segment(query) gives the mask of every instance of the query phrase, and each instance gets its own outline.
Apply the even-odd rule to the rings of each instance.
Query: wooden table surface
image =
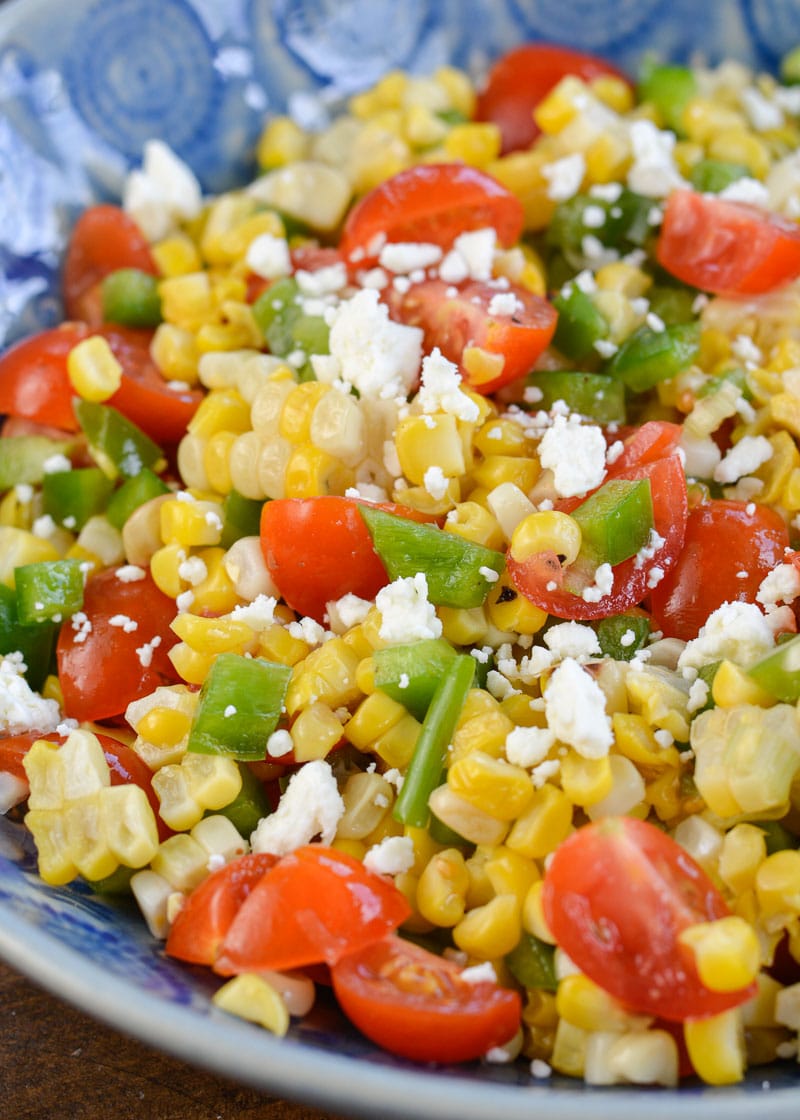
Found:
[[[332,1115],[301,1105],[290,1103],[235,1084],[164,1055],[97,1022],[45,992],[0,963],[0,1116],[15,1120],[205,1120],[337,1120]]]

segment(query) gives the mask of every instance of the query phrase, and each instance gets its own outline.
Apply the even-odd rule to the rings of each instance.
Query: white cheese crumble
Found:
[[[497,984],[497,974],[494,967],[491,962],[485,961],[480,964],[467,967],[462,970],[460,975],[462,980],[470,984],[487,983]]]
[[[479,413],[478,405],[461,390],[461,376],[456,365],[445,358],[438,347],[423,359],[422,365],[421,386],[415,400],[424,413],[449,412],[461,420],[471,422],[477,420]]]
[[[278,601],[275,597],[261,593],[249,603],[236,605],[230,613],[231,620],[243,622],[250,626],[255,630],[264,630],[274,622],[274,611]]]
[[[727,200],[746,203],[752,205],[768,208],[770,200],[769,192],[765,185],[759,181],[748,176],[744,176],[726,185],[717,197]]]
[[[437,501],[443,499],[448,489],[449,482],[442,470],[438,465],[432,465],[425,470],[423,478],[423,485],[425,489],[432,498]]]
[[[418,269],[424,269],[438,263],[442,257],[442,250],[437,244],[421,242],[390,242],[385,245],[379,254],[379,265],[388,271],[394,273],[406,274]]]
[[[573,621],[569,621],[549,627],[545,632],[543,638],[545,644],[560,661],[566,658],[573,658],[577,660],[584,660],[601,653],[601,649],[597,633],[592,627]]]
[[[146,571],[142,567],[132,564],[126,564],[116,569],[115,575],[117,579],[124,583],[130,583],[142,581],[146,576]]]
[[[687,703],[687,712],[690,714],[703,708],[708,700],[710,689],[706,681],[699,677],[697,677],[690,686]]]
[[[594,679],[572,658],[566,658],[553,672],[544,695],[547,723],[559,741],[571,747],[585,759],[606,757],[613,742],[611,723],[605,709],[606,700],[603,691]]]
[[[109,618],[109,625],[118,628],[122,629],[124,633],[132,633],[138,629],[138,622],[124,614],[115,614]]]
[[[496,234],[494,229],[487,228],[466,232],[457,237],[451,250],[446,255],[439,268],[439,277],[446,282],[456,284],[466,279],[487,280],[491,278],[496,242]]]
[[[401,577],[380,590],[376,598],[376,606],[381,616],[379,636],[388,643],[403,644],[420,639],[441,637],[442,623],[436,615],[434,606],[428,601],[428,587],[425,573],[417,573],[412,577]]]
[[[800,594],[800,571],[792,564],[783,563],[776,566],[762,581],[756,594],[756,601],[767,607],[774,606],[781,602],[791,604]]]
[[[194,219],[200,212],[202,205],[202,194],[199,182],[190,168],[162,141],[154,139],[145,142],[143,166],[130,172],[123,187],[123,209],[133,218],[148,240],[152,242],[164,238],[180,221]]]
[[[421,329],[396,323],[389,318],[388,308],[380,301],[378,292],[372,289],[363,289],[331,311],[330,361],[326,367],[326,377],[334,372],[334,380],[340,376],[347,385],[355,387],[361,396],[389,399],[407,395],[416,381],[420,367],[423,333]]]
[[[606,472],[606,443],[600,428],[595,425],[582,425],[578,417],[556,415],[552,425],[544,434],[539,445],[539,457],[542,466],[553,471],[555,491],[561,498],[581,495],[601,484]]]
[[[61,453],[56,453],[47,458],[42,465],[42,469],[44,474],[58,473],[72,470],[71,460]]]
[[[369,848],[364,857],[364,866],[374,873],[393,876],[409,871],[413,867],[415,859],[412,837],[400,836],[386,836],[379,843]]]
[[[773,447],[764,435],[754,436],[747,435],[734,444],[714,470],[713,477],[715,481],[723,484],[736,482],[740,478],[746,475],[750,475],[773,456]]]
[[[555,734],[550,728],[528,727],[518,726],[508,733],[504,746],[506,758],[511,763],[526,769],[536,766],[544,761],[555,742]]]
[[[632,190],[652,198],[665,198],[672,190],[686,185],[675,164],[673,154],[676,138],[674,133],[660,129],[652,122],[644,119],[631,122],[629,134],[633,155],[633,162],[629,170],[627,179],[628,185]]]
[[[695,639],[688,642],[678,661],[678,667],[681,671],[700,668],[713,662],[725,659],[747,666],[772,649],[774,644],[774,634],[761,609],[755,604],[740,602],[725,602],[711,614]]]
[[[598,566],[595,572],[594,583],[584,588],[581,593],[582,599],[587,602],[597,603],[604,597],[612,593],[614,581],[613,567],[607,562]]]
[[[291,271],[291,261],[289,247],[285,238],[266,232],[255,237],[248,247],[245,259],[245,263],[252,272],[265,279],[275,279],[289,275]]]
[[[0,657],[0,731],[6,735],[16,735],[35,730],[45,733],[55,730],[59,724],[61,717],[58,703],[51,699],[45,699],[31,689],[24,675],[26,668],[22,653],[12,652]]]
[[[323,844],[330,845],[335,837],[337,825],[346,810],[330,765],[323,760],[314,760],[306,763],[293,774],[276,810],[269,816],[261,819],[250,839],[252,851],[285,855],[319,837]]]
[[[179,578],[194,587],[203,582],[208,576],[208,569],[206,564],[199,555],[186,558],[178,565],[178,574]]]
[[[266,745],[266,753],[271,758],[281,758],[293,750],[293,742],[290,732],[285,729],[278,729],[268,737]]]
[[[352,593],[348,593],[339,599],[330,601],[326,605],[328,624],[332,632],[338,634],[343,634],[353,627],[364,621],[371,608],[372,603]]]
[[[154,652],[161,644],[162,639],[159,635],[155,635],[149,642],[145,642],[142,646],[136,648],[137,657],[142,667],[147,668],[151,667]]]
[[[516,295],[512,292],[499,292],[491,297],[488,306],[488,312],[490,316],[503,317],[510,317],[517,313],[522,307],[521,303]]]
[[[299,269],[294,274],[301,294],[310,299],[332,295],[342,290],[347,284],[347,269],[342,261],[313,270]],[[305,304],[304,308],[307,314],[318,313]]]
[[[541,166],[541,172],[548,184],[546,192],[548,197],[554,201],[564,201],[572,197],[579,191],[586,172],[586,162],[582,153],[578,152]]]
[[[330,636],[323,626],[308,616],[304,616],[299,620],[290,622],[286,628],[292,637],[298,638],[311,646],[319,646]]]

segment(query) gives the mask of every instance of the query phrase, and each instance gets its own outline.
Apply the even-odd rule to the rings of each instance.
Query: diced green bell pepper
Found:
[[[221,546],[227,549],[237,540],[243,537],[259,535],[261,514],[264,505],[263,501],[247,498],[232,489],[225,497],[223,503],[223,525],[221,541]]]
[[[271,806],[263,785],[246,764],[240,763],[239,768],[242,779],[242,786],[236,797],[227,805],[215,811],[219,815],[225,816],[243,837],[248,838],[262,819],[270,814]]]
[[[694,304],[697,294],[694,290],[685,287],[663,284],[665,285],[654,285],[648,292],[650,311],[657,315],[667,326],[691,322],[695,320]]]
[[[111,406],[85,400],[76,400],[74,406],[76,417],[86,436],[93,458],[110,478],[122,477],[133,478],[145,468],[153,468],[163,461],[163,454],[159,446],[125,416]]]
[[[44,464],[55,455],[69,456],[74,445],[73,441],[55,440],[39,435],[28,435],[0,438],[0,492],[17,485],[41,483],[44,473]]]
[[[139,474],[126,480],[110,497],[106,511],[106,515],[110,523],[116,528],[120,530],[134,511],[146,502],[165,493],[169,493],[169,488],[158,475],[144,467]]]
[[[646,478],[637,480],[613,479],[605,483],[571,513],[581,528],[582,538],[581,551],[597,565],[608,563],[614,566],[635,555],[648,542],[654,523],[650,480]]]
[[[690,180],[695,190],[707,193],[719,193],[732,183],[749,175],[749,170],[746,165],[726,161],[710,159],[699,160],[692,168],[690,174]]]
[[[424,639],[410,644],[393,646],[375,650],[373,656],[375,685],[399,703],[403,704],[418,720],[422,721],[443,673],[457,653],[445,639]]]
[[[607,617],[598,621],[596,628],[598,639],[603,656],[619,661],[630,661],[640,649],[644,647],[651,631],[650,622],[645,616],[621,614]]]
[[[779,72],[781,81],[785,84],[791,85],[800,83],[800,46],[796,46],[783,56],[780,63]]]
[[[606,339],[609,333],[609,324],[589,295],[573,284],[565,286],[551,301],[558,312],[558,318],[553,341],[554,346],[571,361],[582,362],[590,356],[596,357],[595,342]]]
[[[608,373],[619,378],[632,392],[645,392],[662,381],[670,379],[688,367],[695,359],[699,351],[700,327],[696,322],[665,326],[664,330],[655,330],[643,324],[626,339],[607,366]]]
[[[595,197],[587,193],[577,194],[557,206],[546,235],[547,243],[562,250],[568,259],[583,258],[583,239],[589,235],[606,247],[623,250],[642,246],[652,234],[653,228],[650,222],[650,216],[653,210],[653,200],[623,187],[618,198],[613,202]],[[593,216],[597,209],[604,211],[605,221],[586,220],[587,209]]]
[[[778,645],[748,668],[747,673],[759,686],[782,702],[793,704],[800,700],[800,634]]]
[[[22,655],[26,668],[25,677],[30,687],[36,691],[40,690],[51,668],[55,644],[59,628],[57,623],[48,622],[32,625],[24,625],[19,621],[16,591],[0,583],[0,655],[19,651]]]
[[[130,327],[151,328],[158,325],[162,318],[158,278],[137,268],[122,268],[108,274],[102,282],[101,289],[103,316],[106,321],[122,324]]]
[[[639,100],[653,103],[668,127],[680,135],[686,134],[683,124],[683,116],[686,106],[697,91],[697,81],[694,72],[686,67],[673,64],[660,64],[648,59],[643,66],[638,88]]]
[[[537,386],[542,393],[542,399],[537,406],[548,411],[556,401],[563,400],[571,412],[580,414],[601,424],[624,423],[626,418],[625,388],[622,382],[605,374],[566,370],[536,371],[528,376],[526,384]]]
[[[21,566],[15,570],[15,583],[18,618],[23,625],[31,625],[43,622],[60,622],[80,609],[83,604],[84,582],[80,562],[73,558],[53,561],[44,561]]]
[[[123,896],[131,894],[130,883],[136,869],[121,864],[113,873],[99,880],[86,880],[87,884],[94,893],[111,896]]]
[[[434,604],[468,609],[482,605],[492,587],[504,569],[505,561],[503,554],[486,548],[429,524],[417,522],[360,504],[359,509],[372,538],[373,545],[392,580],[424,573],[427,580],[429,601]]]
[[[800,845],[800,837],[789,831],[779,820],[759,820],[756,825],[765,835],[767,855],[771,855],[778,851],[799,849]]]
[[[198,753],[223,755],[240,760],[264,760],[267,741],[277,726],[284,704],[285,696],[292,670],[288,666],[232,653],[222,653],[215,660],[201,688],[197,711],[189,735],[187,749]]]
[[[524,931],[516,948],[505,956],[505,962],[515,979],[526,989],[536,989],[554,992],[557,987],[554,961],[555,947],[547,944],[531,934]]]
[[[71,530],[80,530],[89,518],[104,511],[114,484],[100,468],[94,467],[54,472],[45,474],[42,481],[43,510],[56,522]]]
[[[329,329],[322,315],[309,315],[303,309],[299,286],[294,278],[284,278],[273,283],[253,304],[253,314],[272,354],[282,357],[286,357],[298,350],[308,355],[329,353]],[[314,375],[310,362],[307,361],[297,369],[299,381],[314,380]]]

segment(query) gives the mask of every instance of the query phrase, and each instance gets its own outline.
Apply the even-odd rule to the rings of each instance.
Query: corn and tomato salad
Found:
[[[800,91],[795,54],[776,78],[730,62],[709,70],[648,62],[635,80],[588,55],[531,43],[500,59],[481,85],[452,67],[423,78],[392,71],[313,134],[286,115],[268,120],[257,147],[259,174],[245,187],[207,198],[190,169],[162,142],[151,140],[118,205],[95,205],[77,219],[63,265],[65,323],[14,345],[0,357],[0,804],[33,834],[42,878],[56,888],[80,877],[102,894],[130,893],[166,954],[216,971],[218,1006],[281,1035],[315,1000],[314,976],[325,966],[343,1013],[375,1043],[415,1062],[526,1061],[535,1079],[557,1073],[599,1084],[736,1083],[753,1066],[797,1058],[800,1026],[800,209]]]

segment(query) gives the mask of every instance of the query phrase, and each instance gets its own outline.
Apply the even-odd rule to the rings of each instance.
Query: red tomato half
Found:
[[[267,568],[286,603],[299,613],[324,622],[327,603],[351,592],[365,599],[373,599],[379,590],[389,582],[385,568],[374,550],[371,537],[355,500],[332,496],[322,496],[303,499],[277,499],[264,504],[261,520],[261,542]]]
[[[89,578],[85,587],[83,610],[91,627],[83,640],[79,640],[81,631],[68,620],[62,625],[57,644],[57,662],[66,715],[81,720],[102,720],[124,713],[129,703],[150,693],[160,685],[177,683],[180,679],[168,657],[168,652],[178,639],[169,627],[176,614],[174,601],[162,593],[149,575],[132,583],[118,579],[114,569],[107,569]],[[123,619],[137,623],[134,629],[123,628]],[[148,651],[136,652],[146,646]]]
[[[534,109],[564,76],[573,75],[588,82],[598,77],[611,76],[627,80],[624,74],[603,60],[592,55],[548,43],[531,43],[515,48],[500,58],[490,70],[486,86],[477,99],[476,120],[493,122],[499,126],[502,137],[502,153],[528,148],[540,131],[533,118]]]
[[[633,1010],[674,1021],[711,1016],[743,1003],[755,993],[755,985],[725,993],[710,991],[699,979],[691,950],[678,943],[678,933],[694,923],[711,921],[729,915],[728,906],[707,875],[684,849],[654,825],[636,819],[611,817],[579,829],[557,848],[544,879],[543,904],[547,922],[558,944],[587,976]]]
[[[89,333],[85,325],[78,323],[66,323],[59,327],[39,333],[14,345],[0,357],[0,414],[21,418],[68,432],[77,431],[78,425],[72,409],[73,392],[67,373],[67,357],[71,349]]]
[[[178,913],[170,929],[165,948],[166,954],[191,963],[213,965],[216,960],[224,938],[241,906],[251,891],[267,871],[277,863],[277,857],[266,853],[249,853],[234,860],[211,874],[193,890]]]
[[[394,935],[373,943],[339,961],[331,970],[335,996],[346,1015],[368,1038],[390,1052],[415,1061],[449,1063],[473,1060],[510,1040],[519,1028],[521,1015],[520,995],[488,981],[473,983],[463,979],[459,966]]]
[[[658,262],[669,272],[685,283],[715,294],[733,296],[762,294],[787,283],[800,275],[800,228],[794,221],[740,202],[730,201],[687,190],[672,192],[667,203],[656,251]]]
[[[102,204],[87,209],[77,221],[68,246],[64,265],[63,286],[66,313],[69,318],[81,319],[97,327],[102,321],[102,310],[98,286],[105,276],[121,268],[134,268],[154,275],[158,272],[147,241],[136,223],[117,206]]]
[[[668,575],[652,592],[651,604],[654,620],[666,636],[689,640],[695,637],[711,613],[727,601],[754,602],[760,583],[773,568],[784,560],[784,551],[789,545],[788,529],[779,514],[767,507],[735,501],[711,500],[689,511],[684,545]]]
[[[501,293],[485,282],[473,281],[454,287],[440,280],[428,280],[411,286],[406,293],[400,294],[390,287],[385,294],[393,317],[408,325],[421,327],[425,331],[424,348],[426,353],[438,346],[446,358],[459,365],[466,385],[484,395],[493,392],[500,387],[530,373],[537,359],[550,342],[556,326],[557,313],[548,301],[516,285],[510,285],[508,292],[517,298],[517,310],[511,315],[497,315],[490,312],[491,301]],[[504,359],[499,374],[481,381],[465,368],[462,360],[466,347],[480,348],[492,356],[499,355]]]
[[[370,871],[357,859],[321,845],[308,845],[284,857],[257,882],[241,906],[226,936],[214,970],[223,975],[266,970],[285,970],[319,963],[334,964],[342,957],[392,933],[411,913],[407,900],[391,881]]]
[[[376,238],[392,242],[426,242],[449,248],[461,233],[485,227],[495,228],[500,244],[510,248],[518,239],[524,226],[524,213],[520,201],[494,178],[472,166],[454,164],[420,164],[404,170],[377,186],[353,207],[346,220],[340,245],[341,255],[359,267],[368,267],[377,260],[378,252],[371,245]]]

